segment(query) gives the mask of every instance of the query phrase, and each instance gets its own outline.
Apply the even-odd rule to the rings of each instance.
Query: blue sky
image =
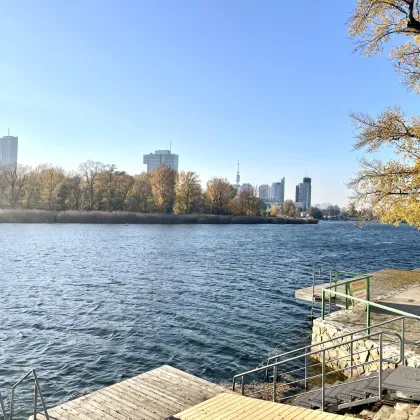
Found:
[[[410,113],[414,111],[416,96],[405,90],[385,57],[365,58],[352,53],[353,45],[347,34],[346,21],[357,0],[329,0],[304,2],[304,9],[298,2],[230,0],[161,0],[146,1],[134,0],[12,1],[0,0],[0,135],[6,134],[10,125],[11,134],[19,136],[19,158],[21,163],[32,165],[49,162],[74,170],[82,162],[89,159],[112,163],[131,174],[143,171],[142,155],[172,145],[173,151],[180,155],[180,169],[197,171],[204,182],[213,176],[222,176],[235,181],[237,158],[241,163],[241,181],[256,184],[270,183],[286,176],[286,198],[293,198],[294,187],[305,174],[313,178],[313,201],[346,204],[349,192],[344,185],[357,170],[360,153],[352,152],[354,130],[348,116],[350,109],[377,113],[389,105],[399,105]]]

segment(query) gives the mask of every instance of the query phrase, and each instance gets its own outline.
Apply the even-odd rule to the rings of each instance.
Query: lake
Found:
[[[359,229],[354,222],[322,222],[317,225],[90,225],[0,224],[1,269],[0,330],[0,391],[5,394],[22,374],[34,367],[37,371],[49,407],[85,392],[92,391],[164,364],[168,364],[215,382],[230,380],[232,374],[257,366],[274,347],[283,351],[309,343],[311,331],[308,304],[294,300],[294,289],[310,285],[313,266],[321,266],[325,273],[330,269],[366,272],[388,267],[410,269],[420,267],[420,233],[406,224],[398,228],[370,223]],[[25,417],[30,413],[30,385],[18,391],[18,415]]]

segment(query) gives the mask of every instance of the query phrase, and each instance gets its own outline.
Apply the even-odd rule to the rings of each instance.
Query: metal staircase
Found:
[[[9,414],[7,414],[6,406],[3,398],[0,392],[0,404],[2,415],[2,420],[13,420],[14,416],[14,404],[15,398],[16,388],[20,385],[26,380],[32,378],[34,382],[34,388],[33,411],[33,419],[36,420],[37,416],[38,406],[38,397],[42,405],[43,411],[43,417],[49,420],[49,416],[43,396],[37,375],[35,369],[32,369],[24,375],[13,385],[10,396],[10,405]]]
[[[267,387],[271,387],[271,400],[324,411],[335,412],[348,408],[367,404],[401,395],[401,381],[405,382],[410,373],[414,379],[404,396],[408,398],[420,400],[420,383],[416,376],[418,371],[420,379],[420,369],[404,367],[405,317],[401,316],[393,319],[317,343],[271,357],[267,360],[267,364],[234,376],[232,387],[234,391],[239,381],[242,395],[257,396],[262,390],[251,390],[249,383],[253,384],[265,381]],[[358,343],[367,341],[375,343],[364,362],[357,355],[366,351],[357,352]],[[401,333],[390,332],[387,324],[401,322]],[[370,365],[374,372],[370,375],[361,375],[361,369]],[[342,375],[341,380],[332,379],[338,375]],[[392,355],[384,358],[385,350]],[[404,378],[397,379],[402,373]],[[378,357],[370,357],[374,353]],[[337,357],[330,356],[337,353]],[[350,378],[346,380],[344,375]]]

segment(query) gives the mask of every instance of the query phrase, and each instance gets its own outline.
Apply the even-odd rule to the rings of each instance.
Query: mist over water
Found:
[[[317,225],[49,225],[0,225],[0,379],[0,391],[5,395],[23,373],[34,367],[37,371],[48,407],[85,392],[92,391],[167,363],[212,381],[227,381],[233,374],[257,366],[274,347],[281,351],[306,344],[310,339],[309,305],[295,300],[294,289],[310,285],[312,266],[321,266],[325,272],[332,269],[366,272],[390,267],[408,269],[420,267],[420,232],[405,225],[398,228],[368,223],[361,230],[351,222],[322,222]],[[29,386],[18,391],[17,405],[18,415],[24,418],[30,414],[31,390]]]

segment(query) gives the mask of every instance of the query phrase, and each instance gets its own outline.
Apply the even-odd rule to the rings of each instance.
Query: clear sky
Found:
[[[416,97],[405,90],[385,57],[365,58],[352,53],[353,45],[347,34],[346,21],[357,0],[332,0],[297,2],[274,0],[132,0],[12,1],[0,0],[0,135],[6,134],[10,125],[12,135],[19,135],[19,162],[33,166],[50,162],[69,170],[90,159],[116,164],[118,168],[133,174],[143,171],[142,154],[167,148],[172,140],[172,150],[180,155],[180,169],[197,171],[204,182],[213,176],[223,176],[234,182],[238,157],[241,164],[241,181],[256,184],[270,183],[286,176],[286,198],[293,198],[295,185],[306,175],[312,177],[314,203],[327,201],[344,205],[350,193],[344,185],[357,170],[360,153],[352,152],[354,130],[347,115],[351,109],[377,113],[388,105],[400,105],[410,113],[414,110]]]

